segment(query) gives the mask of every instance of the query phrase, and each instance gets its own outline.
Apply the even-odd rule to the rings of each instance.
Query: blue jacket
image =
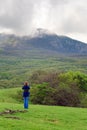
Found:
[[[30,86],[25,86],[25,85],[21,88],[24,90],[23,95],[23,97],[29,97],[30,95],[30,91],[29,93]]]

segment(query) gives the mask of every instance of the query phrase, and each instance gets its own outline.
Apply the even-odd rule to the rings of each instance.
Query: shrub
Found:
[[[52,102],[51,96],[52,94],[52,88],[51,87],[49,88],[47,83],[43,82],[45,83],[39,84],[35,85],[37,86],[32,86],[35,88],[31,89],[31,102],[35,103],[36,104],[51,104]]]
[[[60,73],[56,72],[58,73],[53,72],[45,73],[46,72],[42,73],[38,72],[34,83],[34,78],[32,77],[33,80],[32,80],[34,84],[31,91],[31,100],[33,103],[40,104],[54,105],[69,106],[78,106],[82,107],[87,105],[85,104],[87,104],[85,98],[86,100],[86,96],[84,99],[84,96],[80,96],[85,93],[86,93],[87,89],[86,90],[87,86],[86,86],[87,84],[86,75],[81,75],[81,73],[69,71],[70,72],[62,72]],[[33,75],[35,76],[34,73]],[[84,102],[86,103],[81,103]]]
[[[65,88],[61,89],[56,93],[55,92],[56,98],[54,97],[56,101],[56,105],[65,106],[78,106],[80,102],[79,93],[71,89],[63,89]]]

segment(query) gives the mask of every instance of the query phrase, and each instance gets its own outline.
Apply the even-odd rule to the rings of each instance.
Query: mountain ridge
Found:
[[[60,36],[56,34],[45,32],[43,33],[39,32],[36,36],[30,37],[32,36],[18,36],[11,34],[0,34],[0,50],[8,51],[15,50],[31,50],[32,48],[32,52],[33,54],[33,50],[37,49],[39,51],[43,50],[44,52],[46,49],[46,53],[48,51],[49,53],[49,51],[62,54],[70,54],[68,55],[72,54],[83,55],[87,55],[87,44],[83,42],[76,40],[66,36],[62,36],[62,35]]]

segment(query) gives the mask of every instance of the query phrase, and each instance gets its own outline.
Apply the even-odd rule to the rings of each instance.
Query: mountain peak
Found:
[[[38,28],[32,32],[31,36],[34,37],[42,37],[46,35],[53,35],[54,33],[46,29],[40,28]]]

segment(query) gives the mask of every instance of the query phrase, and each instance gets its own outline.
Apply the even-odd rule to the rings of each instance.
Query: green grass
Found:
[[[14,103],[12,102],[17,103],[19,103],[19,99],[18,101],[16,97],[17,96],[17,92],[21,90],[21,88],[9,88],[7,89],[0,89],[0,102],[5,102]]]
[[[40,105],[36,105],[30,104],[29,107],[28,111],[25,113],[17,113],[10,115],[11,114],[4,115],[0,115],[0,130],[87,130],[87,109],[85,108],[78,108],[68,107],[52,106]],[[10,89],[1,89],[0,92],[0,112],[4,111],[5,109],[20,110],[24,110],[23,105],[23,101],[22,103],[18,103],[17,99],[13,98],[11,94],[15,95],[18,90],[20,90],[20,88],[12,88]],[[13,117],[11,116],[18,117],[19,117],[19,121],[18,119],[6,118],[7,117]],[[2,100],[3,99],[5,100]]]
[[[25,113],[17,113],[13,115],[8,115],[0,116],[0,129],[3,130],[36,130],[87,130],[87,109],[77,108],[62,107],[58,106],[48,106],[34,105],[30,105],[30,106],[27,112]],[[23,104],[9,103],[0,103],[0,111],[2,111],[6,108],[14,110],[23,110]],[[21,118],[18,120],[16,119],[6,118],[6,116],[15,116]]]

